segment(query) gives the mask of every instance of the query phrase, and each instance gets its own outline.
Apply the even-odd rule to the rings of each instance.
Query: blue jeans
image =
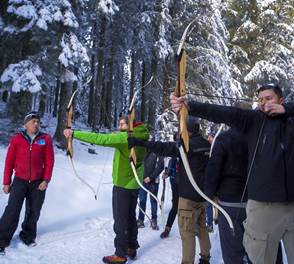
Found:
[[[145,212],[146,210],[147,196],[147,192],[141,188],[139,191],[139,197],[140,205],[141,209]],[[143,183],[143,185],[145,188],[156,196],[157,196],[158,192],[159,184],[157,183]],[[151,195],[150,197],[151,211],[152,219],[157,219],[157,202]],[[143,221],[144,221],[144,216],[145,216],[140,209],[139,214],[139,219]]]

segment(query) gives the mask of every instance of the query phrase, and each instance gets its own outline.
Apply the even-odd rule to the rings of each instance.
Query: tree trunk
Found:
[[[146,81],[146,66],[145,61],[144,59],[142,63],[142,67],[141,84],[142,89],[141,106],[141,115],[140,120],[143,122],[145,122],[146,112],[146,90],[144,86]]]
[[[56,117],[57,116],[58,104],[59,100],[60,86],[61,86],[60,79],[60,75],[58,79],[57,77],[56,86],[55,93],[54,102],[53,117]],[[58,63],[58,67],[60,74],[61,72],[61,65],[62,64]]]
[[[99,36],[98,60],[98,66],[95,91],[94,99],[95,97],[94,106],[94,115],[95,115],[93,119],[92,128],[95,132],[99,123],[101,116],[100,118],[101,98],[101,93],[103,82],[103,76],[104,56],[105,36],[106,27],[107,21],[105,17],[103,17],[101,21],[101,26]]]
[[[94,121],[94,104],[95,100],[94,95],[95,97],[96,74],[97,76],[96,55],[97,39],[96,34],[97,36],[97,21],[95,20],[94,22],[92,35],[93,41],[93,45],[91,54],[91,74],[92,78],[90,82],[89,96],[88,105],[88,119],[87,121],[90,126],[92,126]]]
[[[62,149],[66,149],[66,140],[63,134],[63,131],[66,125],[66,109],[68,102],[70,98],[70,89],[66,86],[68,86],[66,82],[62,82],[60,88],[60,99],[58,108],[57,125],[54,137],[55,139],[59,144],[59,145]]]

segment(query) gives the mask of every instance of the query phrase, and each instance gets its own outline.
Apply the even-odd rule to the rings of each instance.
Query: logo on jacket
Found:
[[[39,139],[37,142],[38,145],[45,145],[45,140],[43,139]]]

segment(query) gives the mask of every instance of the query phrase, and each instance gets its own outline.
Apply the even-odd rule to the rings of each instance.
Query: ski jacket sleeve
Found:
[[[6,157],[4,170],[3,185],[10,185],[11,183],[11,179],[13,172],[15,163],[16,155],[16,151],[15,138],[14,136],[11,140],[9,145],[8,148]]]
[[[52,139],[48,134],[46,137],[47,144],[46,145],[45,153],[44,168],[44,180],[48,182],[51,180],[54,163],[54,151]]]
[[[201,103],[194,101],[189,101],[188,106],[189,104],[189,114],[206,119],[215,123],[224,123],[230,126],[233,126],[242,131],[245,132],[249,129],[253,123],[255,119],[260,118],[261,112],[256,110],[248,110],[240,109],[236,107],[216,105],[214,104]]]
[[[146,141],[145,143],[145,147],[146,147],[148,151],[153,152],[159,156],[168,157],[179,157],[180,155],[180,154],[175,142],[169,142],[151,141]]]
[[[108,134],[96,133],[90,132],[86,132],[74,130],[73,137],[81,141],[93,144],[107,147],[120,148],[121,146],[125,146],[128,144],[127,139],[127,132],[120,132]]]

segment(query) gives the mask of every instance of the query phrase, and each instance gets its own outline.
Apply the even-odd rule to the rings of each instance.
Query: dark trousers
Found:
[[[219,213],[218,219],[218,223],[220,236],[220,241],[223,259],[225,264],[243,264],[243,258],[247,256],[245,249],[243,245],[243,237],[244,231],[243,222],[246,218],[246,212],[245,208],[230,207],[226,206],[222,206],[227,212],[230,216],[233,221],[235,232],[235,236],[232,236],[231,230],[225,218],[222,213]],[[283,264],[281,244],[280,242],[276,264]],[[252,263],[249,260],[248,263]]]
[[[38,190],[38,187],[41,181],[30,182],[14,177],[13,183],[12,183],[9,196],[8,203],[2,216],[0,220],[0,247],[5,247],[9,245],[14,233],[17,228],[19,220],[20,214],[24,200],[26,199],[26,209],[25,216],[24,220],[22,224],[22,229],[23,237],[29,240],[34,240],[36,236],[37,232],[37,222],[39,218],[41,209],[45,198],[45,191]]]
[[[114,228],[115,236],[114,243],[115,249],[115,254],[119,256],[127,256],[127,248],[137,249],[139,246],[137,239],[138,234],[138,230],[136,222],[136,209],[138,194],[138,189],[127,189],[115,186],[113,188],[112,204],[113,208]]]
[[[174,222],[176,215],[177,215],[178,205],[179,196],[178,191],[178,186],[176,182],[175,184],[175,181],[170,180],[172,193],[172,207],[168,215],[168,217],[166,225],[167,226],[171,228]]]
[[[213,208],[211,203],[208,203],[206,206],[206,221],[208,226],[213,226]]]
[[[243,222],[246,218],[246,212],[245,208],[241,208],[233,207],[222,206],[230,216],[233,221],[235,232],[235,236],[232,235],[231,230],[225,218],[222,213],[219,213],[218,219],[218,223],[220,236],[220,241],[223,259],[225,264],[243,264],[243,259],[246,255],[245,249],[243,245],[243,237],[244,231]]]
[[[147,197],[147,193],[145,190],[141,189],[139,191],[139,196],[140,206],[141,208],[145,213],[146,209]],[[144,186],[145,188],[156,196],[157,196],[158,192],[159,184],[157,183],[144,183]],[[150,197],[151,211],[152,219],[157,219],[157,202],[151,195]],[[141,210],[140,209],[139,214],[139,219],[143,221],[144,221],[144,216],[145,216]]]

